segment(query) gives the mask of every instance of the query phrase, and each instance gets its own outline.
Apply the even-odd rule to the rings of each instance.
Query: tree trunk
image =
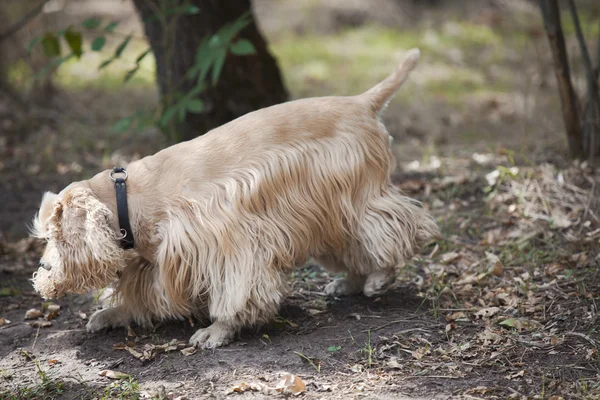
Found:
[[[552,54],[555,73],[559,89],[563,117],[565,125],[570,153],[573,158],[583,158],[583,138],[578,113],[578,101],[571,82],[570,71],[564,37],[561,25],[560,16],[560,11],[558,5],[557,0],[540,0],[540,5],[545,28],[548,38]]]
[[[196,52],[203,38],[216,32],[226,24],[237,19],[245,12],[251,12],[251,0],[133,0],[144,24],[145,31],[156,59],[157,77],[161,96],[166,104],[173,100],[164,96],[171,96],[173,84],[183,83],[177,87],[178,91],[186,93],[194,86],[194,82],[185,78],[186,73],[194,64]],[[175,122],[176,137],[171,139],[176,141],[192,139],[212,129],[249,112],[285,101],[288,96],[275,59],[268,51],[266,42],[257,27],[252,13],[251,22],[239,33],[238,37],[248,39],[253,45],[256,51],[253,55],[243,56],[227,55],[218,83],[214,87],[207,77],[206,88],[199,96],[204,102],[205,106],[204,112],[197,114],[188,113],[183,123]],[[192,15],[164,16],[162,22],[156,17],[167,2],[170,8],[178,4],[193,4],[199,8],[200,12]],[[165,30],[165,20],[168,26],[173,26],[173,31]],[[169,31],[171,35],[173,45],[169,46]]]

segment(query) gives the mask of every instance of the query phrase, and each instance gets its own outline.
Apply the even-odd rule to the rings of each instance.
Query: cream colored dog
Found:
[[[87,326],[89,331],[125,326],[134,321],[144,325],[153,321],[202,315],[210,317],[213,324],[196,332],[189,342],[207,348],[228,344],[242,327],[269,321],[276,313],[287,289],[288,273],[312,257],[332,272],[346,272],[348,277],[331,282],[324,290],[329,295],[346,295],[362,291],[367,297],[383,293],[395,277],[395,270],[437,232],[436,223],[418,203],[403,195],[389,180],[395,163],[390,148],[390,137],[378,116],[418,62],[419,50],[412,49],[395,72],[364,94],[352,97],[325,97],[293,101],[247,114],[196,139],[173,146],[128,165],[127,193],[135,250],[123,250],[119,244],[120,232],[116,209],[115,190],[106,170],[87,180],[71,184],[58,194],[46,193],[34,222],[33,235],[48,241],[40,266],[33,278],[34,287],[45,298],[56,298],[67,292],[81,293],[116,282],[116,306],[93,313]]]

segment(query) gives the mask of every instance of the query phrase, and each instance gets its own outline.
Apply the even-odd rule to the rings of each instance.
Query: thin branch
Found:
[[[577,39],[578,40],[584,63],[584,65],[588,79],[593,81],[593,69],[591,59],[583,33],[581,27],[575,4],[573,0],[568,0],[569,8],[574,25]]]
[[[580,158],[583,154],[583,143],[577,107],[578,102],[571,81],[570,70],[565,42],[560,19],[560,11],[557,0],[539,0],[546,33],[552,54],[555,73],[558,85],[564,122],[566,130],[570,153],[573,158]]]
[[[18,21],[10,27],[5,31],[0,34],[0,42],[10,37],[17,32],[22,28],[33,18],[39,14],[42,10],[45,4],[51,0],[43,0],[37,6],[27,13]]]

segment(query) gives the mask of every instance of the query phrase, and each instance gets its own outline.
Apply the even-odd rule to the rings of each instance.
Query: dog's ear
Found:
[[[43,239],[46,237],[47,229],[47,224],[55,211],[58,195],[52,192],[45,192],[42,197],[40,208],[38,212],[33,219],[30,231],[31,236]]]
[[[70,188],[55,201],[54,208],[50,219],[51,235],[61,260],[63,285],[68,291],[80,293],[90,289],[97,289],[105,286],[115,279],[117,273],[122,270],[125,258],[123,252],[118,243],[117,233],[112,224],[114,216],[108,207],[98,199],[90,189],[84,188]]]

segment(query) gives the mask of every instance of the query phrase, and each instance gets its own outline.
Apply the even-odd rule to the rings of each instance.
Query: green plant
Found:
[[[103,395],[102,400],[114,399],[127,400],[136,400],[140,398],[139,388],[139,384],[134,378],[130,377],[128,379],[124,379],[115,381],[105,388],[104,397]]]
[[[148,112],[140,111],[119,120],[112,128],[113,133],[121,133],[135,127],[139,130],[149,125],[157,125],[171,141],[177,142],[182,139],[176,128],[176,124],[185,120],[187,113],[203,113],[206,106],[199,96],[207,89],[207,85],[215,85],[218,81],[226,59],[228,55],[243,56],[256,53],[254,47],[249,40],[236,37],[240,31],[250,23],[250,13],[245,13],[234,21],[225,25],[213,35],[206,36],[201,42],[196,51],[194,64],[189,68],[183,79],[175,83],[169,66],[167,70],[167,81],[165,93],[163,93],[161,104]],[[56,33],[46,32],[43,36],[34,38],[27,47],[29,52],[38,44],[42,46],[45,55],[50,59],[49,63],[36,74],[37,79],[70,60],[79,59],[86,51],[99,52],[105,50],[108,35],[119,36],[115,31],[119,21],[104,21],[96,16],[87,19],[77,26],[72,25]],[[164,33],[164,47],[168,60],[172,56],[176,42],[175,33],[178,17],[201,13],[199,8],[185,1],[160,0],[153,16],[143,22],[158,21]],[[128,33],[116,46],[109,57],[100,63],[98,69],[104,69],[117,60],[121,60],[133,37]],[[126,71],[123,80],[124,84],[131,80],[139,70],[141,62],[153,51],[148,47],[135,57],[133,68]],[[84,44],[84,32],[95,37],[89,44]],[[181,90],[183,84],[190,81],[194,83],[190,90]]]

